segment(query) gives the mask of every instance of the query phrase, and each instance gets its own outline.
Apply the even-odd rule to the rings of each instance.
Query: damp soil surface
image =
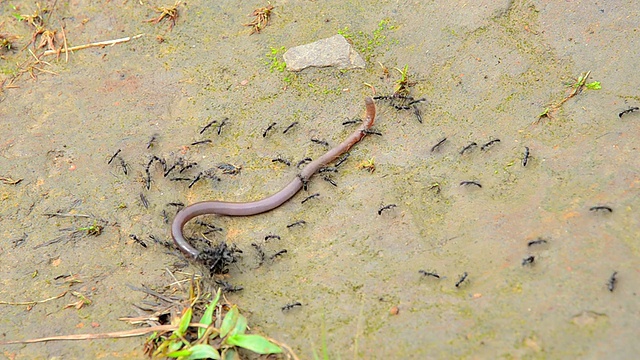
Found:
[[[153,8],[171,3],[127,1],[39,3],[47,27],[57,32],[55,47],[67,47],[145,34],[128,42],[42,57],[36,62],[29,51],[34,28],[13,15],[37,13],[36,2],[0,1],[0,33],[16,35],[11,49],[0,49],[3,86],[0,103],[0,206],[0,342],[58,335],[119,331],[139,328],[118,318],[140,316],[153,298],[129,286],[177,292],[194,273],[212,286],[220,278],[245,289],[225,296],[247,316],[251,330],[290,345],[303,360],[317,355],[343,359],[632,358],[638,354],[640,267],[640,112],[619,113],[640,105],[638,61],[640,57],[640,11],[635,1],[588,2],[584,1],[275,1],[271,23],[258,34],[249,35],[250,13],[267,2],[198,1],[179,4],[177,24],[144,22],[158,15]],[[410,97],[426,100],[403,109],[406,102],[380,99],[374,134],[357,144],[338,172],[315,176],[304,191],[274,211],[251,217],[202,217],[224,230],[206,235],[212,243],[226,241],[244,251],[226,274],[212,277],[202,265],[184,258],[172,245],[169,228],[178,203],[190,204],[200,200],[253,201],[275,193],[297,175],[300,159],[320,156],[327,149],[312,138],[336,145],[356,127],[342,122],[363,117],[365,96],[392,95],[406,64]],[[142,358],[145,337],[2,346],[2,354],[9,359]],[[363,70],[309,69],[295,74],[282,69],[283,50],[337,34],[343,34],[368,63]],[[154,155],[172,164],[180,159],[197,165],[165,177],[159,162],[144,170]],[[217,167],[221,162],[243,167],[238,174],[225,174]],[[184,231],[191,236],[202,235],[204,228],[190,223]],[[200,172],[214,168],[212,175],[191,184]],[[252,242],[262,247],[266,258],[261,262]],[[303,305],[282,312],[283,305],[297,302]],[[35,304],[15,304],[49,299],[64,293],[62,297]],[[608,284],[614,271],[618,275],[611,292]],[[279,156],[292,165],[272,161]],[[305,225],[286,227],[301,219]]]

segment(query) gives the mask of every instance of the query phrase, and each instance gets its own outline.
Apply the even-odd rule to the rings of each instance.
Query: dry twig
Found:
[[[178,0],[173,6],[167,7],[155,7],[155,11],[161,14],[157,17],[146,20],[144,21],[150,23],[157,24],[161,21],[166,18],[170,21],[168,29],[170,32],[175,25],[179,16],[177,7],[182,3]]]
[[[117,39],[92,43],[76,46],[70,47],[66,47],[58,51],[62,53],[67,53],[71,51],[80,50],[88,48],[97,47],[101,47],[112,46],[116,44],[127,42],[131,40],[139,38],[145,34],[139,34],[134,36]],[[50,50],[48,50],[43,53],[44,56],[49,55],[56,54],[57,52]]]
[[[274,9],[273,5],[269,4],[268,6],[262,8],[256,9],[248,16],[255,16],[255,19],[249,23],[243,24],[244,26],[248,26],[252,27],[250,34],[251,35],[255,33],[260,33],[262,29],[264,29],[268,24],[273,9]]]

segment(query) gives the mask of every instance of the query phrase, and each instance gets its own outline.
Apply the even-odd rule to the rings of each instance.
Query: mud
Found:
[[[276,1],[272,23],[260,34],[249,36],[248,14],[264,3],[226,2],[182,4],[175,28],[142,22],[156,15],[148,5],[132,2],[77,2],[57,4],[49,22],[58,26],[64,18],[69,46],[145,33],[141,38],[110,47],[81,50],[38,66],[52,73],[34,70],[35,80],[26,73],[0,97],[0,176],[23,179],[18,185],[0,184],[0,301],[11,302],[46,299],[72,289],[93,301],[79,310],[64,306],[79,300],[71,295],[33,306],[1,305],[0,341],[64,334],[128,330],[134,327],[117,318],[138,315],[135,306],[147,298],[126,285],[162,288],[174,282],[169,270],[182,280],[207,271],[148,238],[150,234],[168,242],[170,233],[161,213],[176,211],[166,203],[206,200],[249,201],[274,193],[296,176],[296,167],[271,162],[277,155],[295,162],[322,154],[325,149],[309,140],[314,137],[336,144],[353,130],[341,122],[362,115],[371,84],[382,95],[392,94],[399,70],[408,64],[412,96],[428,100],[418,105],[424,122],[419,124],[412,111],[398,110],[379,100],[376,136],[365,137],[334,177],[336,187],[316,176],[308,190],[273,212],[249,218],[206,218],[225,230],[211,240],[232,242],[245,252],[224,279],[245,290],[227,295],[248,317],[252,330],[289,344],[303,358],[312,358],[326,341],[330,358],[585,358],[631,358],[640,351],[637,340],[640,237],[640,161],[637,155],[640,113],[617,114],[640,103],[638,8],[633,1],[588,2],[531,1],[458,3],[391,1]],[[295,74],[273,70],[272,49],[288,48],[340,33],[349,38],[367,61],[365,70],[311,69]],[[142,358],[143,337],[123,339],[2,346],[6,358]],[[182,155],[205,170],[223,162],[242,166],[241,173],[195,183],[171,181],[153,167],[151,189],[146,191],[144,168],[152,154],[175,160]],[[30,28],[12,19],[15,4],[23,15],[35,11],[35,4],[0,3],[2,32],[20,35],[19,48],[1,54],[2,77],[8,79],[29,53],[20,50],[31,37]],[[588,71],[603,89],[582,91],[549,117],[537,122],[539,114],[568,95],[577,76]],[[261,242],[268,233],[282,236],[263,245],[267,255],[287,248],[285,255],[260,265],[251,243]],[[75,230],[97,224],[105,225],[100,236],[70,235]],[[483,152],[479,147],[460,155],[461,148],[474,141],[481,145],[493,139],[502,140]],[[205,123],[229,118],[219,136],[215,129],[199,134]],[[128,166],[126,175],[119,160],[106,164],[117,149]],[[606,283],[613,272],[618,271],[616,289],[610,293]],[[372,158],[376,166],[374,173],[358,167]],[[611,206],[613,213],[589,211],[595,205]],[[90,217],[46,217],[52,211]],[[483,188],[458,185],[467,179],[479,182]],[[521,164],[525,146],[531,153],[526,168]],[[302,306],[283,312],[281,306],[300,301]],[[146,249],[130,239],[134,233],[148,245]],[[378,208],[392,203],[398,206],[379,215]],[[418,270],[437,272],[441,278],[425,277]],[[429,150],[445,136],[448,140],[435,152]],[[549,243],[528,247],[528,242],[540,238]],[[264,138],[262,133],[273,121],[278,125]],[[295,220],[306,220],[305,226],[286,228]],[[317,191],[321,196],[301,204],[301,200]],[[285,134],[281,131],[296,120],[300,123]],[[469,277],[458,287],[454,286],[465,271]],[[536,258],[531,265],[521,265],[528,255]],[[141,192],[149,201],[148,209],[140,203]],[[158,138],[149,150],[146,145],[154,134]],[[211,144],[188,145],[207,138]]]

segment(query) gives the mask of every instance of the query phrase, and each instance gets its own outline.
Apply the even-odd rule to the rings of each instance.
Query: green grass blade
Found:
[[[204,313],[200,320],[200,323],[208,325],[211,325],[213,317],[213,313],[215,310],[218,302],[221,296],[221,290],[219,288],[215,298],[208,304]],[[198,338],[201,338],[204,334],[206,330],[205,328],[198,328]]]

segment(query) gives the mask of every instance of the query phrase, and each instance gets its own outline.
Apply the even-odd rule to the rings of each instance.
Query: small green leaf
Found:
[[[209,359],[207,358],[216,359],[220,359],[220,355],[217,350],[210,345],[206,344],[199,344],[193,346],[190,348],[172,352],[166,355],[167,357],[178,358],[182,358],[186,360]]]
[[[185,334],[191,321],[192,316],[193,312],[192,308],[188,308],[185,312],[180,321],[178,329],[177,328],[176,333],[182,336]]]
[[[169,344],[167,350],[169,353],[173,353],[179,350],[183,347],[184,344],[183,344],[181,339],[173,339]]]
[[[206,309],[201,319],[200,318],[200,323],[207,325],[211,325],[213,317],[213,313],[221,296],[221,289],[218,289],[216,296],[209,304]],[[205,328],[198,328],[198,338],[201,338],[204,334],[206,330]]]
[[[247,318],[241,314],[239,314],[238,317],[237,321],[233,329],[230,333],[232,335],[239,334],[243,334],[245,333],[248,326]]]
[[[282,349],[265,338],[259,335],[234,334],[230,336],[226,339],[226,343],[229,345],[241,347],[245,349],[250,350],[259,354],[268,354],[281,353]]]
[[[235,348],[228,348],[230,349],[225,349],[227,350],[223,352],[223,356],[224,360],[240,360],[239,356]]]
[[[190,350],[184,349],[182,350],[174,351],[166,355],[167,357],[176,358],[181,357],[188,356],[191,354]]]
[[[539,118],[545,117],[549,116],[549,113],[550,109],[549,108],[545,108],[543,112],[538,115]]]
[[[216,349],[210,345],[206,344],[199,344],[193,346],[190,348],[191,354],[187,356],[186,360],[205,359],[209,358],[214,359],[221,359],[220,355]]]
[[[588,89],[593,90],[599,90],[601,89],[601,85],[600,82],[596,81],[589,83],[585,85]]]
[[[240,315],[236,305],[233,305],[227,313],[224,318],[220,330],[220,337],[224,338],[230,331],[234,328],[239,316]]]

